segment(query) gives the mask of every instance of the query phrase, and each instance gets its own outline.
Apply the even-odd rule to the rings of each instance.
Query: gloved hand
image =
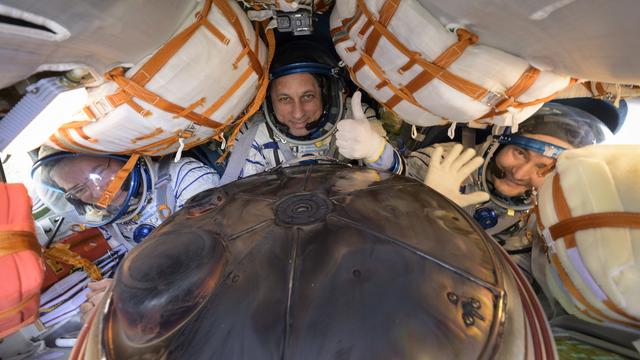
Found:
[[[371,163],[377,161],[382,154],[386,143],[385,139],[376,132],[371,126],[363,111],[361,101],[361,93],[357,90],[351,99],[353,119],[345,119],[338,122],[336,135],[336,144],[340,154],[347,158],[356,160],[363,159],[367,162]]]
[[[462,152],[463,146],[457,143],[446,156],[443,160],[442,158],[443,148],[438,145],[432,153],[424,183],[460,206],[463,207],[484,202],[489,200],[489,194],[485,192],[476,192],[469,194],[460,194],[460,187],[463,181],[475,170],[483,164],[484,159],[480,157],[474,157],[476,151],[470,148]]]
[[[101,300],[105,293],[108,287],[113,283],[113,279],[109,278],[106,278],[99,281],[93,282],[88,283],[88,288],[93,290],[86,294],[87,301],[80,305],[81,321],[86,322],[90,318],[97,305]]]

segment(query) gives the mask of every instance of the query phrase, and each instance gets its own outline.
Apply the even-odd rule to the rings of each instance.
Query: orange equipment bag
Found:
[[[34,224],[31,213],[31,201],[26,189],[23,184],[6,184],[0,183],[0,272],[2,276],[0,283],[0,339],[5,337],[36,320],[38,313],[40,291],[44,275],[41,254],[41,248],[36,238]]]

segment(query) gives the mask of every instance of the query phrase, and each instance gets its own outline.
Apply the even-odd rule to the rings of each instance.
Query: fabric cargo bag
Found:
[[[8,184],[0,183],[0,272],[1,276],[0,287],[0,339],[5,337],[36,320],[38,314],[39,298],[44,275],[44,270],[41,255],[41,249],[35,235],[34,224],[31,213],[31,200],[23,184]]]
[[[493,47],[485,46],[475,34],[461,27],[448,29],[435,18],[416,0],[345,0],[337,3],[331,14],[331,33],[337,52],[348,68],[352,79],[385,107],[395,112],[408,123],[419,126],[429,126],[460,123],[467,123],[473,127],[483,127],[490,123],[517,128],[517,124],[533,114],[544,102],[553,98],[554,94],[568,86],[573,80],[567,76],[537,69],[524,60]]]
[[[557,164],[557,173],[548,177],[539,192],[538,223],[546,245],[545,269],[541,272],[548,288],[553,295],[568,312],[585,320],[640,332],[640,182],[640,145],[594,145],[564,152],[559,158]]]
[[[266,46],[258,35],[258,25],[254,27],[238,4],[231,0],[207,0],[201,9],[182,26],[180,31],[153,54],[128,70],[118,66],[105,74],[106,82],[99,86],[88,89],[89,100],[82,113],[61,127],[49,139],[48,145],[62,150],[85,153],[100,153],[162,155],[185,149],[207,141],[215,135],[219,135],[226,126],[247,119],[259,106],[265,93],[268,79],[267,62],[269,56]]]

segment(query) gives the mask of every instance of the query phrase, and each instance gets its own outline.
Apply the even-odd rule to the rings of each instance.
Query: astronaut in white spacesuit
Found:
[[[523,270],[530,271],[531,236],[535,219],[532,212],[535,200],[535,189],[541,186],[546,175],[554,169],[556,158],[565,150],[602,142],[611,136],[611,132],[599,118],[579,108],[551,102],[546,104],[531,117],[520,124],[518,132],[513,134],[507,129],[497,135],[489,137],[487,141],[477,146],[478,157],[474,157],[477,150],[470,147],[463,151],[463,145],[455,143],[436,144],[410,153],[406,158],[407,175],[422,181],[462,207],[497,241],[502,245]]]
[[[45,154],[33,166],[32,173],[37,193],[47,206],[60,214],[76,213],[77,217],[73,220],[92,227],[99,227],[112,247],[120,244],[129,249],[141,242],[159,225],[174,212],[181,208],[188,199],[198,193],[213,187],[219,182],[219,176],[214,170],[191,158],[183,158],[177,162],[170,156],[155,161],[148,157],[130,160],[128,156],[108,155],[92,155],[57,152],[45,149]],[[111,282],[110,278],[87,285],[92,291],[87,295],[88,301],[80,307],[85,316],[100,299],[100,295]],[[114,184],[116,189],[110,197],[105,195]],[[128,174],[120,170],[127,167],[131,168]]]
[[[344,84],[337,61],[330,56],[331,52],[310,41],[296,40],[282,46],[276,56],[270,70],[271,84],[261,112],[257,113],[243,128],[237,140],[221,182],[225,184],[238,178],[261,172],[282,164],[291,164],[306,159],[330,158],[337,159],[339,154],[348,159],[361,160],[369,167],[399,173],[404,169],[400,155],[385,139],[385,134],[372,109],[360,102],[360,93],[356,92],[351,100],[346,99]]]

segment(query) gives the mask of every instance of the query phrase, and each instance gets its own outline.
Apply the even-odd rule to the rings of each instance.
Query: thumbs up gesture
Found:
[[[363,159],[369,163],[377,161],[383,153],[386,142],[371,126],[363,111],[361,101],[361,93],[357,90],[351,99],[353,119],[344,119],[338,122],[336,135],[336,145],[340,154],[347,158],[356,160]]]

